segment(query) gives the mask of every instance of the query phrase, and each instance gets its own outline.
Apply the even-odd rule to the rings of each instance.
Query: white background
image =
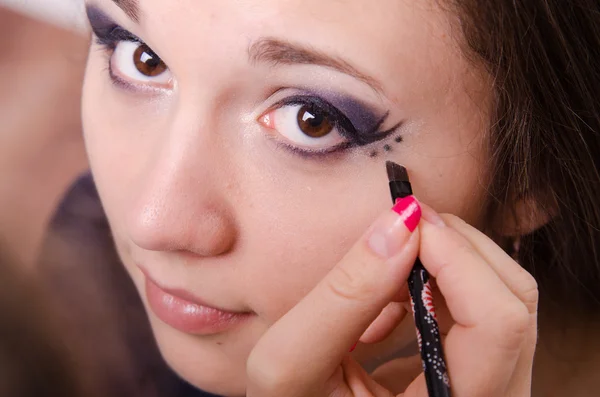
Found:
[[[6,6],[10,8],[39,19],[71,29],[85,29],[83,0],[0,0],[0,6]]]

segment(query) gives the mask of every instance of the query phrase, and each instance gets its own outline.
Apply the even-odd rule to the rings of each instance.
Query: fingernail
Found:
[[[422,218],[429,223],[441,227],[445,227],[446,225],[442,218],[439,215],[436,211],[427,205],[423,204],[421,205],[422,209]]]
[[[421,208],[417,200],[412,196],[408,196],[398,201],[393,208],[393,211],[397,213],[411,233],[415,230],[418,225],[420,221],[421,215]]]
[[[421,209],[417,200],[413,196],[409,196],[398,201],[389,213],[387,213],[378,219],[373,226],[368,241],[368,243],[372,251],[383,258],[390,258],[401,252],[402,249],[412,233],[418,225],[421,217]]]

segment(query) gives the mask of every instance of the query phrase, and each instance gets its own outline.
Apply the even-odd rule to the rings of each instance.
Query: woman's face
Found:
[[[483,206],[487,154],[485,138],[490,89],[480,74],[461,56],[457,26],[450,16],[428,0],[327,1],[317,0],[177,1],[143,0],[138,2],[90,0],[88,12],[96,35],[89,58],[84,94],[83,112],[86,140],[93,172],[122,259],[141,294],[162,353],[175,370],[198,387],[222,394],[244,394],[246,357],[266,329],[297,303],[337,262],[380,212],[391,206],[384,161],[391,160],[406,165],[417,197],[440,211],[453,213],[479,226]]]

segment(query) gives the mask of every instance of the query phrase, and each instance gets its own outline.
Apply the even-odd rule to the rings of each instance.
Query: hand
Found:
[[[382,215],[342,260],[308,295],[271,327],[259,341],[248,359],[248,397],[292,396],[364,396],[389,397],[394,394],[364,371],[348,352],[370,325],[387,324],[389,328],[396,324],[381,319],[390,310],[383,310],[400,294],[418,253],[425,267],[435,279],[443,299],[436,300],[441,318],[445,312],[448,321],[441,321],[440,328],[447,336],[444,343],[453,396],[530,396],[531,370],[536,339],[537,286],[535,280],[488,238],[456,217],[444,216],[443,220],[429,208],[423,205],[423,218],[414,230],[422,212],[411,197],[396,204],[395,210]],[[406,397],[428,397],[422,373],[410,383],[402,395]],[[391,373],[404,365],[399,359],[385,364],[377,373]]]

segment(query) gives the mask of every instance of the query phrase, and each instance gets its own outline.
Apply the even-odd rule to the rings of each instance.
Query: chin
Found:
[[[175,372],[180,377],[195,387],[203,391],[221,396],[231,397],[246,396],[246,364],[248,353],[242,354],[239,350],[246,351],[251,349],[240,349],[234,344],[225,341],[231,338],[220,335],[216,335],[208,337],[186,334],[172,328],[156,319],[151,320],[154,334],[161,353],[166,362]]]

